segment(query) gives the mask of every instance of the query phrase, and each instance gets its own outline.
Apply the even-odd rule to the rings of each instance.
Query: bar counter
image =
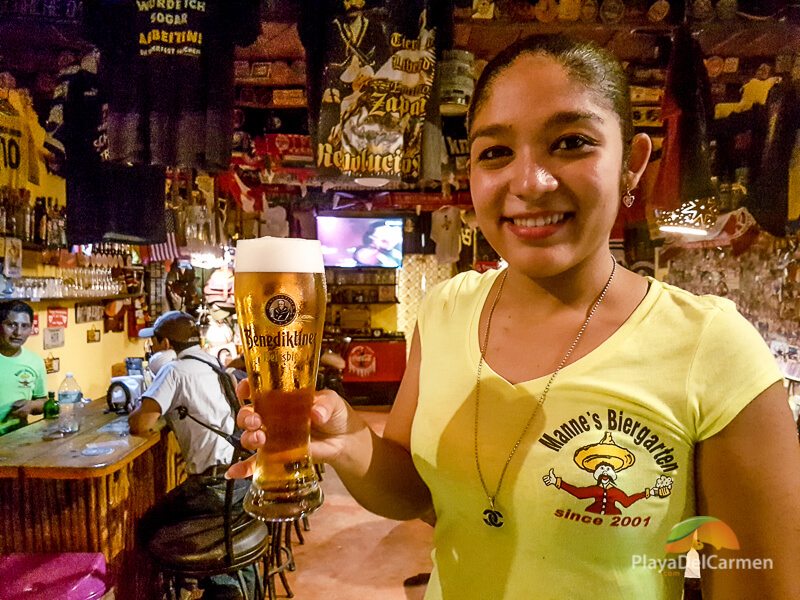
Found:
[[[135,526],[141,516],[184,478],[183,465],[178,445],[173,435],[165,428],[140,437],[118,432],[127,417],[105,412],[106,401],[94,400],[85,407],[82,427],[78,433],[47,441],[43,438],[56,422],[42,420],[0,437],[0,555],[15,552],[102,552],[106,558],[111,585],[115,586],[117,600],[138,600],[152,597],[156,585],[154,571],[146,555],[135,547]]]

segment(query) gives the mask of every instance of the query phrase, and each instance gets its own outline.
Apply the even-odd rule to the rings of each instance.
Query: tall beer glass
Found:
[[[322,493],[308,450],[310,438],[310,412],[315,388],[323,331],[326,300],[324,269],[320,243],[315,240],[264,237],[256,239],[239,241],[236,248],[235,289],[236,308],[254,408],[262,420],[266,443],[258,452],[252,484],[244,500],[244,509],[257,518],[268,521],[292,520],[311,512],[322,504]]]

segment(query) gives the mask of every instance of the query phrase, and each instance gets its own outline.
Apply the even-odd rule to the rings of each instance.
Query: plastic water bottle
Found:
[[[81,425],[83,404],[82,401],[82,391],[72,373],[67,373],[58,390],[59,417],[58,426],[59,430],[63,433],[71,433],[79,431]]]

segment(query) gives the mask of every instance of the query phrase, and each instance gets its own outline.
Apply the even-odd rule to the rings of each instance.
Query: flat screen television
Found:
[[[328,267],[366,267],[399,268],[402,264],[403,219],[395,217],[337,216],[316,216],[317,238],[322,246],[324,265]]]

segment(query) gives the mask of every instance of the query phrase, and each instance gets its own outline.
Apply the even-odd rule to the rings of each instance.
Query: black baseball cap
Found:
[[[143,328],[139,332],[139,338],[149,338],[154,336],[176,342],[185,343],[200,343],[200,332],[194,318],[187,313],[180,311],[168,311],[158,317],[152,327]]]

